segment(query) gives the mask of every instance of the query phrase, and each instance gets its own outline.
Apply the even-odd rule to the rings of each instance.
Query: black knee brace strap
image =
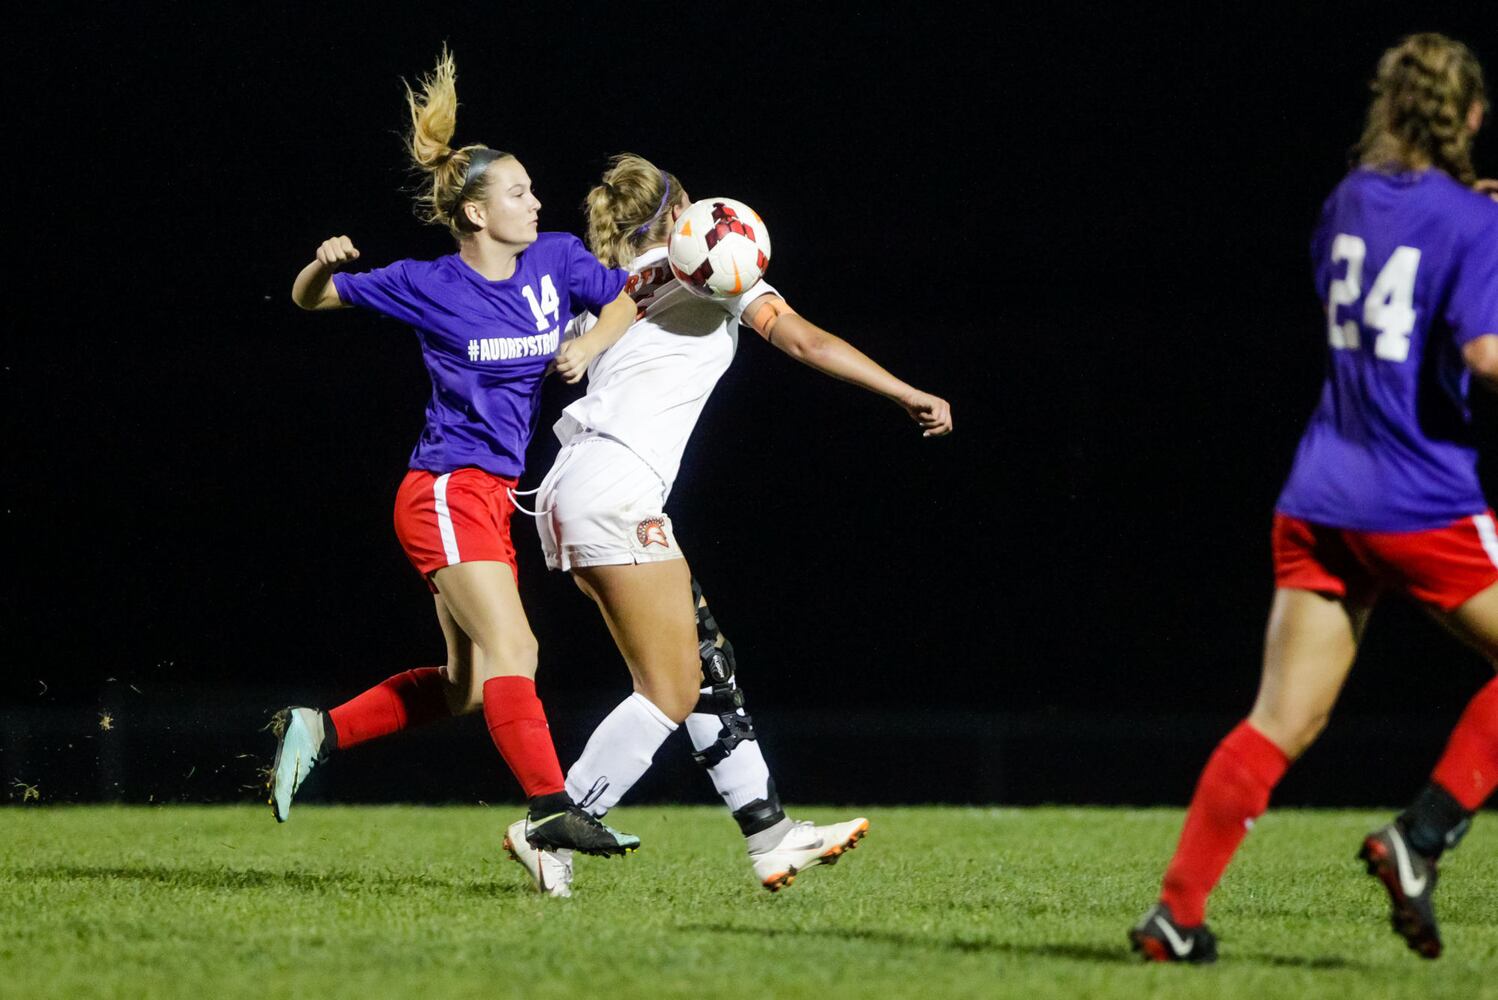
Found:
[[[715,743],[703,750],[693,752],[693,759],[702,766],[711,768],[729,756],[740,742],[756,739],[751,716],[738,713],[743,705],[743,694],[734,681],[736,666],[732,645],[722,635],[705,602],[700,586],[694,578],[692,588],[697,610],[699,641],[699,655],[702,663],[703,687],[711,689],[700,695],[694,712],[719,715],[722,726]]]
[[[701,751],[693,751],[693,759],[701,766],[712,768],[730,755],[740,742],[757,739],[751,715],[739,713],[744,701],[742,690],[733,681],[734,668],[731,648],[726,643],[721,649],[704,640],[699,648],[703,666],[705,686],[710,686],[710,690],[700,695],[695,712],[717,715],[722,725],[716,741]]]

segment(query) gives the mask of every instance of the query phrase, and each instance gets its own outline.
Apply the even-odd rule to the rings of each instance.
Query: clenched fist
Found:
[[[348,236],[336,236],[325,241],[317,248],[316,259],[331,271],[338,271],[360,257],[359,253]]]
[[[583,338],[574,338],[563,343],[556,356],[554,363],[554,370],[567,384],[575,384],[582,378],[595,354],[583,342]]]

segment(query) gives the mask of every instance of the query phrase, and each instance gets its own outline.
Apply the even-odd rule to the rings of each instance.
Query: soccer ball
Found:
[[[697,200],[676,219],[668,241],[668,261],[675,276],[688,291],[707,298],[722,299],[742,295],[759,281],[768,265],[771,253],[769,234],[760,216],[744,203],[733,199],[720,197]]]

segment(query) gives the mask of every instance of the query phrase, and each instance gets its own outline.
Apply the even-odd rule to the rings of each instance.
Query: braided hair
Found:
[[[1473,104],[1487,105],[1482,69],[1468,46],[1438,33],[1420,33],[1409,36],[1383,54],[1372,87],[1374,95],[1362,137],[1352,152],[1357,163],[1377,169],[1413,169],[1432,164],[1469,186],[1477,179],[1471,160],[1472,132],[1466,119]]]

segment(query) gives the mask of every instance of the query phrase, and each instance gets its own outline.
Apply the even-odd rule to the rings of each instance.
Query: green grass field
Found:
[[[1125,930],[1149,902],[1181,818],[1175,810],[872,808],[870,836],[841,864],[808,872],[774,897],[752,882],[736,831],[720,808],[640,807],[616,810],[611,821],[645,839],[643,851],[625,860],[581,859],[574,899],[536,897],[498,845],[515,808],[298,808],[291,823],[278,827],[263,807],[23,807],[0,810],[0,996],[305,997],[463,996],[712,998],[1107,997],[1498,997],[1498,821],[1486,815],[1444,867],[1439,899],[1448,952],[1437,962],[1419,960],[1388,929],[1382,892],[1351,858],[1362,834],[1385,817],[1357,812],[1272,812],[1261,821],[1222,884],[1209,915],[1220,937],[1222,961],[1209,968],[1141,966],[1126,950]],[[794,813],[831,821],[851,810],[799,809]]]

